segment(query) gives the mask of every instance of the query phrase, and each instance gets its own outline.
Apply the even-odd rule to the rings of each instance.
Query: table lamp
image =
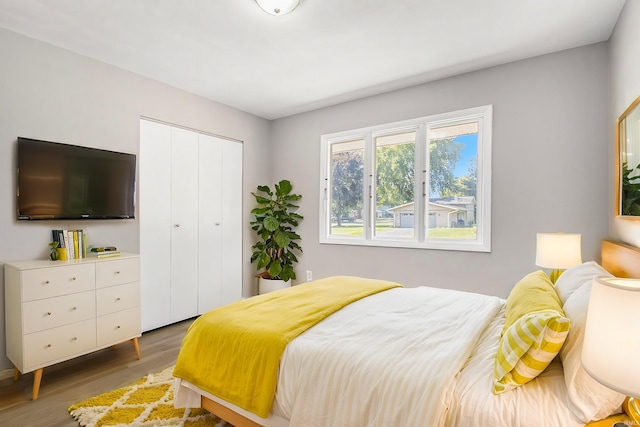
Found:
[[[640,336],[638,328],[640,324],[640,280],[602,277],[597,277],[593,279],[588,308],[582,352],[582,365],[586,372],[596,380],[608,388],[630,396],[625,408],[627,413],[635,422],[640,423],[640,365],[637,358],[640,353]]]
[[[536,258],[535,264],[540,267],[552,269],[550,277],[553,284],[564,270],[582,263],[581,252],[581,234],[555,233],[537,233]]]

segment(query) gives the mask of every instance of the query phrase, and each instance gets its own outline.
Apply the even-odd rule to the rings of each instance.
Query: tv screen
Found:
[[[70,219],[122,219],[135,217],[135,192],[136,156],[131,154],[25,138],[19,137],[17,148],[17,216],[19,220]]]

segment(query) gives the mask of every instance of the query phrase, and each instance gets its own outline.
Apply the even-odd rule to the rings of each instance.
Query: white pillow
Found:
[[[556,290],[563,305],[574,291],[588,281],[589,283],[595,276],[601,276],[614,277],[595,261],[590,261],[570,268],[563,272],[557,280],[555,284]]]
[[[560,352],[560,356],[563,364],[566,387],[569,395],[570,410],[582,421],[587,423],[593,420],[599,420],[605,418],[616,411],[621,405],[626,396],[601,385],[582,368],[581,357],[588,304],[592,282],[588,281],[573,292],[564,305],[565,315],[571,320],[571,327],[566,340]]]

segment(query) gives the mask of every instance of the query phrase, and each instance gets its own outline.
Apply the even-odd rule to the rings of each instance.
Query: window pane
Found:
[[[363,236],[363,210],[364,160],[364,140],[356,140],[347,142],[331,144],[331,191],[330,195],[331,217],[330,235],[346,236]]]
[[[413,238],[415,234],[414,221],[415,217],[414,206],[415,175],[414,171],[415,159],[415,137],[416,133],[412,131],[399,134],[381,136],[375,138],[376,174],[376,209],[374,222],[375,226],[374,235],[380,238],[396,239],[401,238]]]
[[[427,210],[425,214],[425,225],[429,239],[452,239],[473,240],[477,239],[477,231],[476,222],[478,139],[478,121],[472,121],[467,123],[430,129],[428,133],[429,137],[429,196]]]

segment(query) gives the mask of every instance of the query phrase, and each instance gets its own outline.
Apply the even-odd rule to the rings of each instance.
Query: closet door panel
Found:
[[[219,306],[242,299],[242,231],[244,224],[244,214],[242,206],[242,143],[232,141],[142,119],[141,124],[139,207],[141,235],[141,285],[143,332],[196,316]]]
[[[223,305],[242,299],[242,236],[244,213],[242,204],[243,148],[242,143],[222,139],[222,156],[224,160],[222,166],[222,175],[224,184],[222,188],[222,232],[221,239],[223,243],[223,252],[224,256],[222,274],[222,283],[220,304]]]
[[[223,189],[222,172],[223,164],[221,139],[201,134],[199,142],[199,236],[198,244],[199,272],[198,314],[201,314],[221,305],[221,283],[223,269],[229,268],[224,261],[224,257],[221,237],[222,223]]]
[[[197,315],[198,287],[198,189],[198,133],[178,128],[171,128],[172,137],[171,152],[172,163],[171,196],[171,279],[171,321],[175,322]]]
[[[171,127],[147,120],[140,120],[140,130],[139,183],[138,190],[139,194],[140,238],[140,249],[142,330],[147,331],[170,323],[171,285],[170,269],[171,249],[171,237],[170,233],[171,221]]]

